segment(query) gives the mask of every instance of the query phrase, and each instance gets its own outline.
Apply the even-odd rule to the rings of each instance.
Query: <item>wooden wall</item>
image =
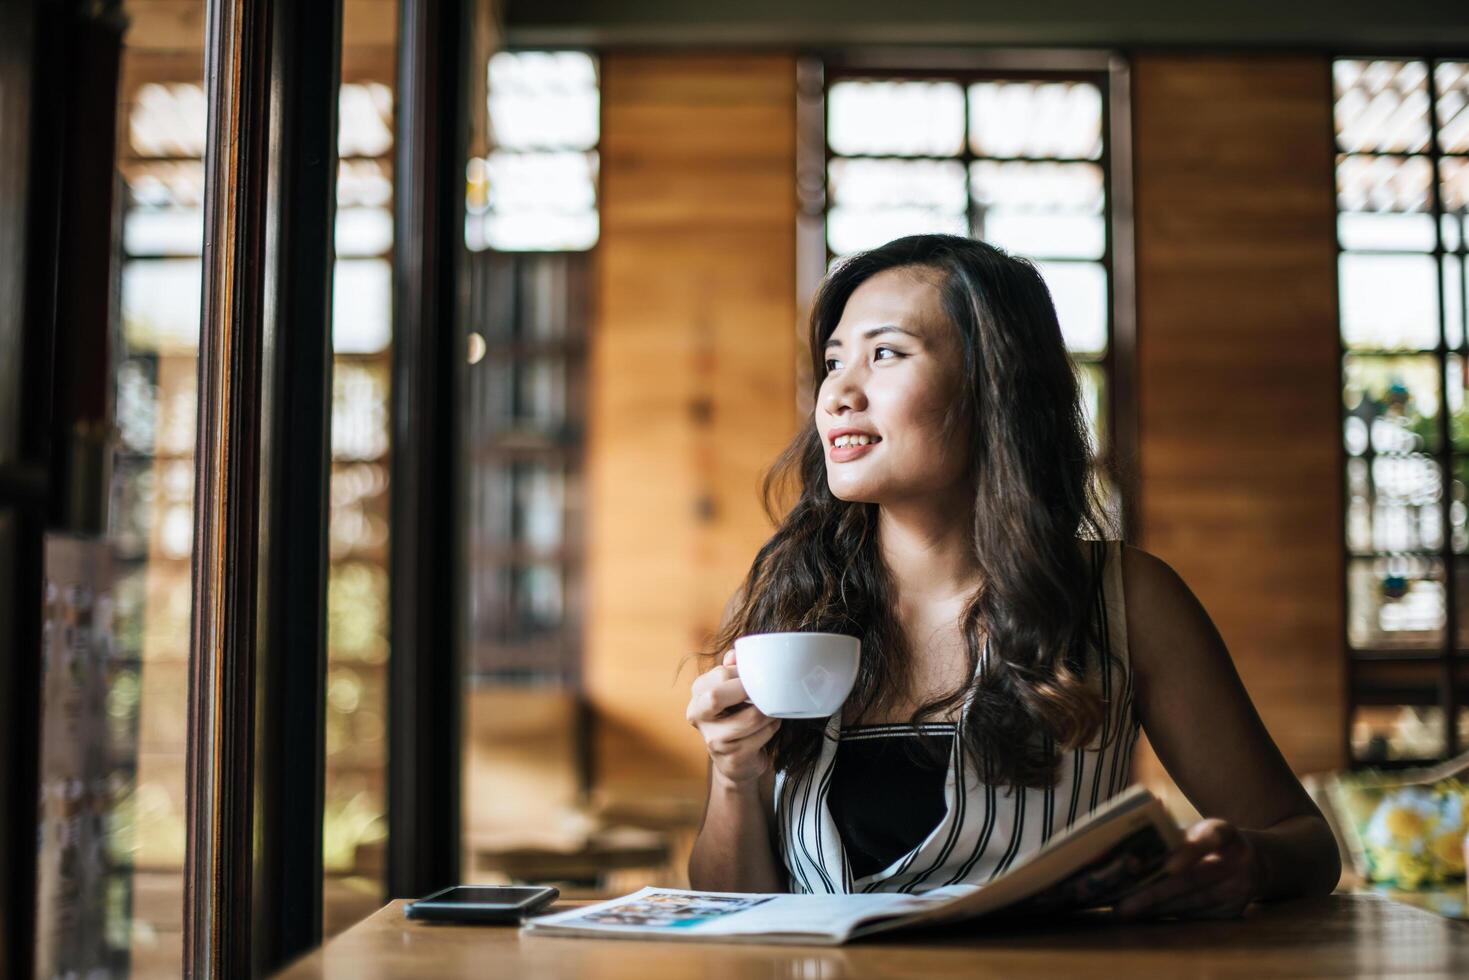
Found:
[[[1331,92],[1327,57],[1141,55],[1134,62],[1141,545],[1174,565],[1212,615],[1267,726],[1298,773],[1344,764],[1342,485]],[[1143,751],[1138,774],[1163,785],[1155,758]]]
[[[606,794],[695,794],[702,799],[706,753],[683,716],[695,667],[680,660],[702,646],[759,546],[771,532],[756,499],[760,475],[795,431],[795,64],[790,55],[609,53],[602,57],[601,232],[590,368],[588,452],[588,601],[585,676],[593,717],[594,787]]]

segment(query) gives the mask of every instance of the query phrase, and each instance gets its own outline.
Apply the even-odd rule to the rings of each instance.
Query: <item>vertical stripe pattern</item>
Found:
[[[1121,541],[1090,542],[1093,562],[1105,562],[1092,609],[1101,627],[1102,646],[1088,649],[1088,679],[1097,685],[1106,703],[1103,725],[1090,745],[1073,750],[1060,760],[1056,785],[1026,789],[991,786],[980,779],[963,750],[964,711],[959,718],[945,783],[945,815],[925,839],[886,868],[854,879],[829,804],[829,792],[841,727],[840,711],[829,718],[819,760],[807,775],[792,778],[777,773],[774,804],[779,854],[792,892],[838,893],[889,891],[917,892],[954,883],[983,884],[1004,872],[1123,789],[1127,784],[1138,725],[1133,712],[1133,678],[1127,650],[1125,609],[1121,573]],[[987,642],[980,660],[981,672],[990,653]]]

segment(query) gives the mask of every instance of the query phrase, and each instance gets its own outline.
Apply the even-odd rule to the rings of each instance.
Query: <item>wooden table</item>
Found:
[[[614,940],[521,935],[515,927],[425,925],[403,918],[403,900],[393,902],[279,974],[286,978],[482,978],[512,977],[653,980],[690,977],[720,980],[749,977],[812,980],[846,977],[1156,976],[1163,975],[1270,977],[1343,976],[1469,976],[1469,925],[1374,895],[1335,894],[1328,897],[1252,907],[1243,918],[1230,921],[1113,923],[1096,914],[1022,927],[974,924],[961,932],[915,937],[877,937],[841,947],[789,946]]]

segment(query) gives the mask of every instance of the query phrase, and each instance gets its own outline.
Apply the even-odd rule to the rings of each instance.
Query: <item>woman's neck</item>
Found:
[[[938,602],[973,593],[980,585],[980,572],[971,541],[971,522],[967,517],[973,501],[948,507],[927,501],[923,504],[881,505],[879,509],[879,538],[881,553],[904,602]]]

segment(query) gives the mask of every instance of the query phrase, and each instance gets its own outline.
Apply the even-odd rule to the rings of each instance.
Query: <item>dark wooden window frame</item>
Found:
[[[297,6],[277,0],[213,0],[207,8],[205,82],[209,106],[197,421],[188,753],[183,968],[188,976],[267,974],[320,940],[326,529],[330,402],[332,242],[334,228],[341,1]]]

